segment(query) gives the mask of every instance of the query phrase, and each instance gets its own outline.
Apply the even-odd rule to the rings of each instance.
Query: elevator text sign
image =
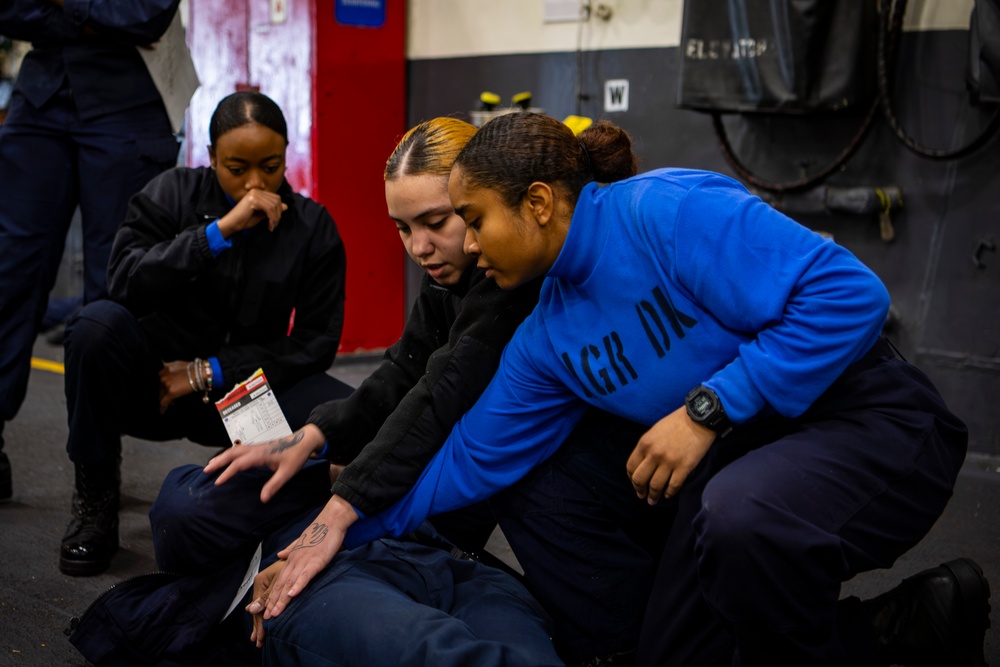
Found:
[[[342,25],[373,27],[381,27],[385,21],[385,0],[335,0],[335,20]]]

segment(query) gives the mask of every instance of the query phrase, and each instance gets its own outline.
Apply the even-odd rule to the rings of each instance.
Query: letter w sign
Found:
[[[605,112],[621,112],[628,111],[629,105],[629,80],[625,79],[605,80],[604,109]]]

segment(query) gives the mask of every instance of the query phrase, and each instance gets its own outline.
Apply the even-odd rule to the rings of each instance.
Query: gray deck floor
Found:
[[[121,549],[108,572],[93,578],[70,578],[57,570],[59,542],[68,520],[73,472],[65,453],[66,417],[62,375],[33,369],[27,399],[18,417],[5,427],[6,449],[14,470],[14,499],[0,508],[4,552],[0,559],[0,665],[46,666],[65,665],[80,667],[87,664],[69,643],[64,632],[73,616],[78,616],[96,596],[116,582],[133,575],[155,570],[146,515],[165,474],[180,463],[205,462],[214,451],[183,441],[153,443],[126,438],[123,447],[123,495],[121,515]],[[866,574],[846,584],[844,593],[868,597],[891,587],[910,574],[958,556],[973,556],[983,567],[995,590],[1000,591],[1000,459],[970,455],[948,510],[925,540],[888,570]],[[375,367],[372,357],[338,359],[330,373],[355,386]],[[987,657],[990,663],[1000,667],[1000,619],[987,635]],[[38,341],[36,356],[61,362],[62,349]],[[511,559],[501,535],[496,534],[491,549],[501,557]]]

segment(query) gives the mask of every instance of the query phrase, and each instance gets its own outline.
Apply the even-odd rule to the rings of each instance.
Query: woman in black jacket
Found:
[[[294,192],[284,178],[287,129],[280,107],[261,93],[237,93],[221,100],[210,122],[210,168],[175,168],[154,179],[130,201],[127,217],[115,237],[108,274],[111,298],[85,306],[67,328],[65,365],[69,431],[67,449],[76,471],[73,517],[61,545],[60,570],[69,575],[94,575],[106,569],[118,545],[119,465],[122,433],[150,440],[188,439],[215,448],[230,444],[213,400],[261,367],[293,429],[301,426],[314,405],[349,394],[352,389],[326,374],[336,355],[343,322],[345,251],[333,219],[322,205]]]

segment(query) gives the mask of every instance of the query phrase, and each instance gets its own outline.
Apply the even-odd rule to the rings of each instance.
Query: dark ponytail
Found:
[[[580,133],[578,137],[585,149],[591,165],[593,180],[604,183],[619,181],[636,175],[638,168],[637,159],[634,153],[631,138],[622,128],[608,121],[600,121]]]
[[[479,129],[454,162],[462,168],[463,175],[470,184],[495,191],[509,207],[518,206],[532,182],[542,182],[563,187],[574,204],[583,186],[592,181],[611,182],[623,179],[636,174],[637,164],[629,135],[613,123],[602,121],[582,132],[579,138],[563,123],[547,115],[530,112],[516,112],[494,118]]]

